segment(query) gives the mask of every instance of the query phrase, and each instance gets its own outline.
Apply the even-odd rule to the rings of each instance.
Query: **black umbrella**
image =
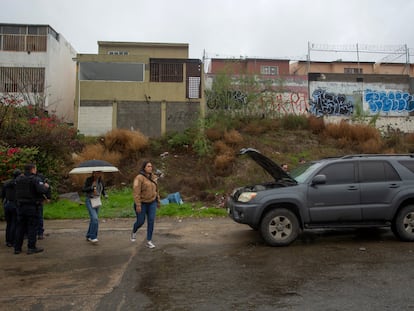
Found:
[[[106,161],[100,160],[88,160],[81,163],[75,168],[74,168],[68,173],[71,174],[84,174],[91,173],[96,171],[105,172],[119,172],[118,168],[114,166],[110,163]]]

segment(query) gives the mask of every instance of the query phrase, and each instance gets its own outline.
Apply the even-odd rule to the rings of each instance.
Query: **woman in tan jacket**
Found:
[[[133,185],[134,208],[136,215],[136,221],[133,225],[131,236],[131,241],[135,243],[137,230],[144,224],[146,216],[148,217],[147,222],[147,241],[146,246],[153,249],[155,246],[152,242],[152,237],[154,226],[156,213],[156,209],[160,207],[160,201],[157,182],[157,178],[155,174],[153,174],[153,167],[151,161],[144,161],[139,174],[135,177]]]

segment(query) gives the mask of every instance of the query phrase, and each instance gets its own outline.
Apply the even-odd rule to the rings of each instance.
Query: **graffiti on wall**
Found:
[[[307,98],[307,94],[299,92],[284,92],[266,91],[261,94],[260,98],[260,102],[262,106],[264,111],[273,112],[281,115],[288,114],[303,114],[307,112],[308,108]]]
[[[198,118],[198,112],[196,111],[187,111],[181,110],[179,111],[174,111],[168,114],[167,117],[167,121],[173,124],[178,124],[182,123],[184,124],[188,124],[193,121]]]
[[[247,95],[240,91],[237,90],[233,91],[227,91],[222,94],[218,94],[212,91],[206,92],[206,99],[207,107],[211,109],[219,109],[219,108],[223,109],[240,108],[247,103]]]
[[[280,114],[286,114],[290,113],[301,114],[306,113],[308,109],[307,93],[297,92],[283,92],[271,90],[267,90],[261,92],[257,100],[261,109],[268,112],[274,112]],[[240,91],[227,91],[224,99],[223,96],[217,96],[212,92],[206,94],[207,107],[211,109],[240,109],[244,107],[248,104],[248,99],[247,95]]]
[[[365,101],[368,105],[370,112],[374,113],[385,112],[383,113],[396,112],[410,112],[414,111],[414,96],[406,92],[400,91],[374,91],[367,88],[364,95]]]
[[[354,110],[353,97],[348,97],[344,94],[337,94],[328,92],[323,89],[319,88],[313,91],[310,106],[310,112],[316,116],[331,115],[352,115]]]

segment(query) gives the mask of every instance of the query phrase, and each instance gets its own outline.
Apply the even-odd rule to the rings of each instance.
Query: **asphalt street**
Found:
[[[155,250],[144,247],[145,229],[139,232],[137,241],[133,243],[129,239],[133,219],[116,219],[100,220],[99,242],[95,245],[84,239],[89,220],[46,220],[45,226],[47,237],[37,244],[46,249],[43,253],[28,255],[24,252],[16,256],[4,243],[4,222],[0,222],[0,310],[31,310],[35,311],[66,310],[227,310],[414,310],[413,279],[412,268],[414,264],[414,243],[399,242],[388,229],[305,232],[298,241],[288,247],[274,248],[265,245],[256,231],[225,218],[192,219],[157,218],[154,235]]]

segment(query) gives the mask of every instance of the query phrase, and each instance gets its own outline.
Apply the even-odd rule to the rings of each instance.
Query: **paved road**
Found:
[[[227,218],[201,219],[187,219],[163,218],[157,220],[154,240],[158,247],[151,250],[143,247],[144,229],[135,244],[128,240],[133,219],[100,220],[99,245],[92,245],[84,240],[87,220],[45,221],[46,233],[50,234],[38,245],[45,248],[45,252],[33,255],[16,254],[4,245],[4,222],[0,222],[0,278],[0,310],[202,310],[414,310],[413,280],[414,252],[414,243],[398,242],[388,230],[354,231],[319,231],[315,233],[305,233],[302,238],[289,247],[273,248],[265,246],[256,232]]]

